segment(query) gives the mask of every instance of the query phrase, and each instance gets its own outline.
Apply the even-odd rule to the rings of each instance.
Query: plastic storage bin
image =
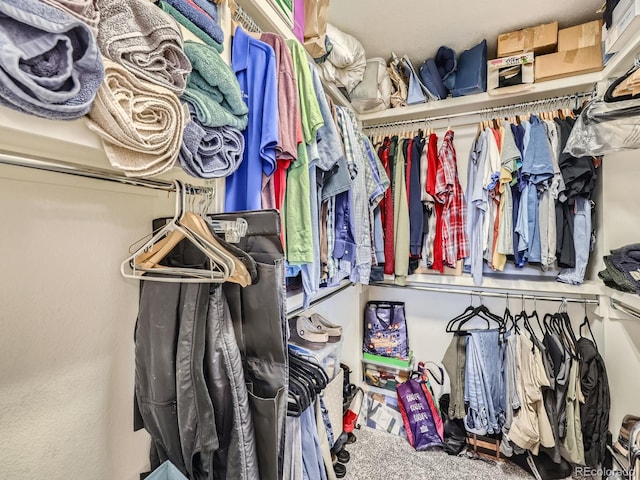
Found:
[[[300,346],[289,343],[289,347],[304,356],[316,362],[323,367],[331,381],[341,369],[340,366],[342,341],[338,342],[332,343],[327,343],[325,347],[319,350],[310,350]]]
[[[362,359],[364,382],[368,385],[395,393],[396,385],[407,381],[410,377],[413,370],[413,358],[408,367],[404,367],[366,359]]]

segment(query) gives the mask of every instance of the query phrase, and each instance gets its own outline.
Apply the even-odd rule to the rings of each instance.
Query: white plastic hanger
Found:
[[[126,278],[141,279],[153,281],[181,283],[224,283],[234,272],[234,260],[232,256],[205,238],[204,232],[196,217],[201,217],[185,210],[186,192],[181,182],[176,180],[176,197],[174,217],[148,241],[121,263],[121,274]],[[209,258],[209,268],[205,269],[182,267],[169,267],[158,264],[182,239],[187,239]],[[155,275],[144,275],[151,272]]]

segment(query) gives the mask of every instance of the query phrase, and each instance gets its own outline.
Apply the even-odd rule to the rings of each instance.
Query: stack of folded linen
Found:
[[[160,8],[177,20],[180,24],[206,44],[213,47],[220,53],[223,51],[224,34],[220,26],[217,22],[217,9],[206,0],[160,0],[159,4]]]
[[[79,118],[88,112],[103,78],[103,63],[91,29],[76,17],[57,7],[36,0],[1,0],[0,5],[0,77],[0,103],[19,111],[54,120],[69,120]]]
[[[608,287],[627,292],[640,294],[640,244],[630,244],[617,249],[611,250],[611,255],[604,256],[605,270],[600,271],[598,275]]]
[[[187,125],[179,158],[181,165],[189,175],[201,178],[224,177],[234,172],[242,161],[245,144],[241,130],[246,128],[248,120],[248,108],[243,100],[241,91],[235,75],[213,47],[186,40],[184,47],[185,52],[192,65],[192,71],[181,99],[188,103],[192,121]]]

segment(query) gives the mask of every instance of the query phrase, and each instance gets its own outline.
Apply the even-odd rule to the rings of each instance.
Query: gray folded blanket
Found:
[[[1,0],[0,8],[0,103],[19,111],[54,120],[71,120],[85,115],[89,110],[103,78],[103,63],[93,34],[88,26],[75,17],[60,9],[36,0]]]
[[[182,98],[193,105],[198,119],[202,125],[211,127],[230,126],[243,130],[247,127],[248,117],[248,108],[242,97],[241,91],[236,76],[215,49],[210,46],[190,41],[185,41],[184,50],[192,65],[192,71],[190,75]]]
[[[88,126],[102,138],[104,150],[112,166],[124,171],[127,176],[149,176],[163,173],[174,167],[180,148],[184,127],[188,117],[188,109],[180,103],[177,96],[169,90],[149,82],[139,79],[122,66],[105,58],[105,80],[97,95],[89,116]]]
[[[176,21],[148,0],[96,0],[102,19],[99,27],[98,44],[103,56],[122,65],[138,77],[166,88],[180,95],[184,90],[188,76],[191,70],[191,65],[183,50],[183,39],[181,30]]]
[[[235,171],[242,162],[245,144],[242,132],[236,128],[227,126],[215,127],[202,126],[199,122],[193,105],[187,103],[191,116],[191,121],[186,125],[179,157],[180,164],[187,173],[198,178],[213,178],[226,177]]]
[[[100,18],[99,12],[95,4],[95,0],[41,0],[43,2],[63,10],[79,19],[89,26],[96,35],[97,35]]]

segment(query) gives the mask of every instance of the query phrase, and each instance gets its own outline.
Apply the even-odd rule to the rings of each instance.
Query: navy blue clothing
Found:
[[[423,224],[424,218],[423,205],[421,199],[420,166],[421,155],[424,148],[425,139],[416,135],[413,141],[411,155],[411,167],[410,172],[407,172],[410,187],[409,204],[410,228],[410,255],[415,258],[420,256],[423,238]]]

